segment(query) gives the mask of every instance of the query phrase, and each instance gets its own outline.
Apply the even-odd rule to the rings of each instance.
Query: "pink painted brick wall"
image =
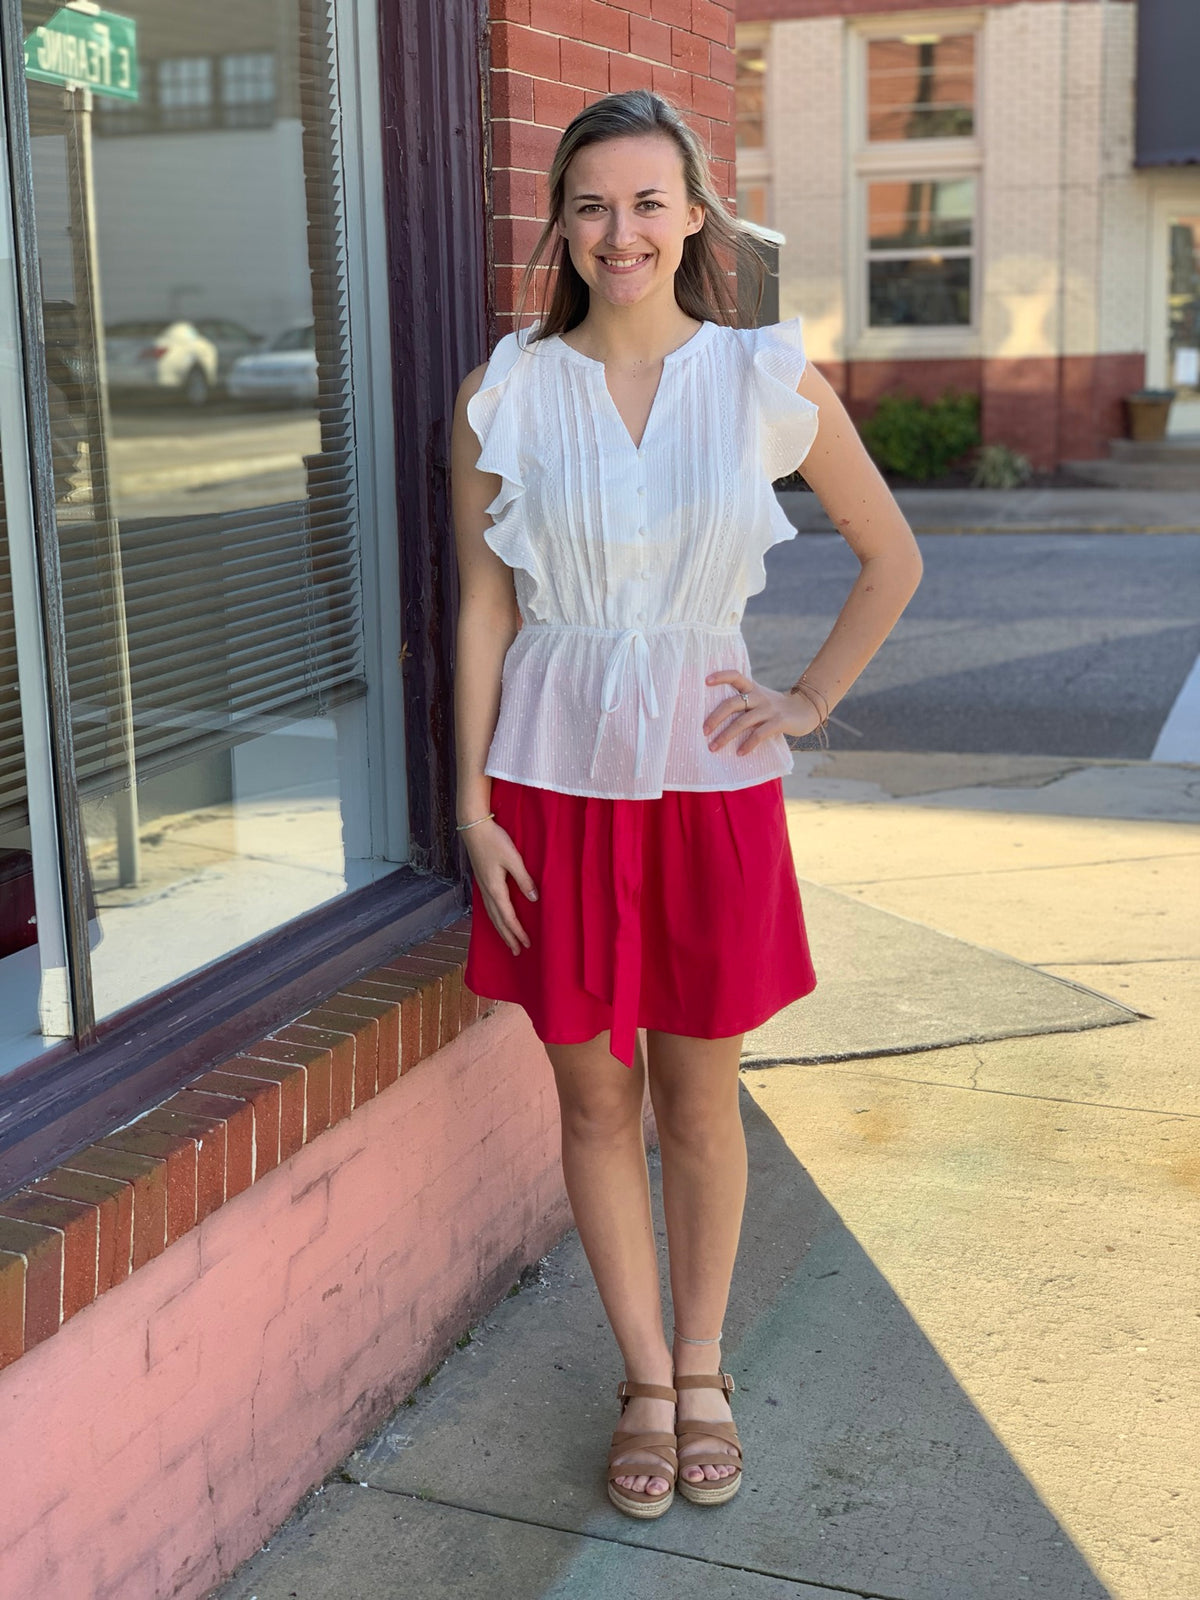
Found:
[[[519,1008],[502,1005],[186,1232],[177,1242],[0,1372],[4,1514],[0,1522],[0,1595],[13,1600],[194,1600],[227,1576],[288,1516],[298,1501],[402,1399],[451,1344],[570,1224],[559,1168],[557,1106],[546,1056]]]

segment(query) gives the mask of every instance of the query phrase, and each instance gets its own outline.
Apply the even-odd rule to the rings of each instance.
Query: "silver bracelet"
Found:
[[[466,824],[456,824],[456,831],[461,831],[475,826],[484,821],[494,818],[495,814],[494,811],[486,814],[486,815]]]

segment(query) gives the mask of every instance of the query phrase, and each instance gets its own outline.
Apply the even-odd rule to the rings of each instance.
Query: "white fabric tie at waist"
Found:
[[[657,718],[660,713],[651,667],[649,644],[643,631],[636,627],[620,632],[609,655],[602,681],[600,715],[589,774],[593,777],[609,715],[620,705],[624,694],[626,669],[632,661],[636,681],[637,703],[637,730],[634,771],[634,778],[639,777],[644,753],[647,716]]]

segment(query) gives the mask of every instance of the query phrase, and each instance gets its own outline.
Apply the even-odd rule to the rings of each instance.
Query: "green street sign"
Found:
[[[138,100],[138,80],[135,19],[101,11],[83,11],[64,5],[46,24],[36,27],[24,43],[26,77],[53,84],[89,87],[97,94],[130,101]]]

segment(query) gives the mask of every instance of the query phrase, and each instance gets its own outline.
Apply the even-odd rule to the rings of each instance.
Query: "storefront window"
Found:
[[[120,92],[94,75],[89,86],[54,76],[70,53],[51,36],[88,25],[40,3],[24,6],[36,237],[44,321],[74,769],[86,840],[91,982],[96,1017],[101,1020],[340,895],[390,872],[377,805],[368,791],[370,671],[361,582],[362,536],[342,160],[332,6],[320,0],[132,0],[108,35],[128,53]],[[0,671],[5,638],[0,588]]]

